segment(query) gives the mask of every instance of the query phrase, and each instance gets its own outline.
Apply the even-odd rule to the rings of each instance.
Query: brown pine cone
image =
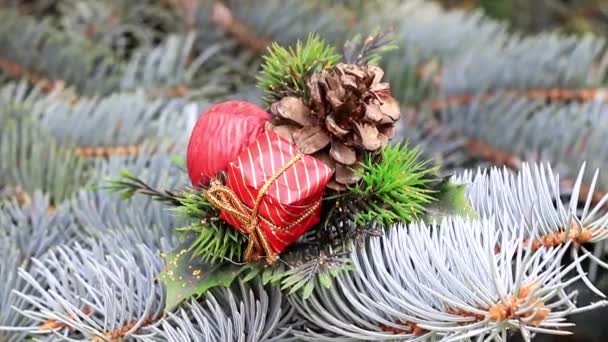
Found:
[[[294,142],[303,153],[313,154],[335,169],[333,189],[342,189],[347,185],[356,183],[359,179],[353,172],[353,168],[357,168],[365,151],[374,152],[386,145],[395,134],[395,123],[400,117],[399,103],[391,96],[389,84],[380,82],[383,75],[382,69],[375,66],[363,66],[351,64],[338,64],[334,68],[312,75],[307,82],[310,98],[307,103],[297,97],[286,97],[272,104],[271,111],[274,117],[269,126],[279,134]]]

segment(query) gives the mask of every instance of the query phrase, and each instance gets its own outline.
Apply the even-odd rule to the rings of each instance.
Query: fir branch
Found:
[[[464,132],[456,134],[455,130],[450,128],[450,123],[443,124],[438,120],[432,119],[425,123],[437,129],[445,129],[459,136],[453,139],[459,139],[463,140],[462,147],[473,157],[488,161],[495,165],[505,166],[512,170],[516,171],[520,170],[523,164],[526,159],[516,153],[505,150],[486,142],[482,139],[477,138],[470,136]],[[597,204],[601,202],[606,193],[605,189],[591,189],[589,184],[581,183],[579,191],[583,199],[591,196],[591,204]],[[573,179],[569,177],[562,177],[561,184],[567,187],[572,187],[574,183]],[[603,203],[604,208],[608,208],[608,203]],[[416,122],[409,122],[408,124],[412,125]],[[539,113],[540,116],[546,113]],[[530,113],[529,115],[534,115],[534,113]]]
[[[35,325],[8,327],[8,329],[71,339],[101,340],[128,339],[162,317],[164,289],[156,280],[162,266],[162,261],[157,254],[142,245],[130,246],[132,250],[122,249],[110,254],[108,250],[103,250],[98,254],[78,244],[72,244],[57,247],[41,257],[32,260],[31,270],[20,269],[19,274],[27,285],[22,289],[17,289],[14,294],[30,305],[24,309],[16,308],[16,314],[30,319]],[[51,326],[62,330],[48,330]]]
[[[390,31],[380,31],[365,38],[366,39],[362,39],[361,35],[357,35],[353,38],[344,44],[343,58],[345,63],[350,64],[354,64],[365,65],[369,64],[373,65],[377,65],[379,62],[383,53],[394,50],[398,48]]]
[[[447,341],[458,341],[499,337],[505,339],[509,330],[520,330],[523,335],[535,332],[562,334],[561,327],[568,326],[563,320],[569,315],[594,309],[608,304],[604,301],[577,307],[573,301],[570,286],[577,278],[570,279],[569,275],[584,257],[577,257],[565,268],[558,262],[568,249],[564,246],[536,251],[523,247],[521,237],[516,234],[503,233],[499,228],[517,225],[507,214],[495,219],[473,220],[462,218],[447,219],[436,225],[414,224],[396,227],[382,237],[370,239],[363,247],[353,251],[351,256],[354,272],[339,274],[331,288],[317,287],[306,301],[296,296],[290,297],[292,305],[314,326],[296,334],[299,338],[327,341],[337,337],[356,340],[389,339],[407,340],[423,335],[419,340],[436,338]],[[495,254],[496,243],[500,243],[505,249],[500,254]],[[470,256],[476,256],[476,262],[471,263]]]
[[[196,220],[193,224],[176,229],[185,236],[189,236],[190,245],[186,248],[194,257],[201,258],[207,262],[214,263],[227,260],[235,262],[242,262],[242,256],[247,240],[247,236],[233,228],[227,223],[219,219],[219,211],[209,203],[204,195],[204,189],[187,189],[177,193],[172,191],[155,189],[142,180],[126,171],[121,173],[121,180],[110,180],[108,185],[103,188],[120,193],[123,199],[128,199],[137,194],[142,194],[155,200],[173,205],[173,210],[184,218]]]
[[[285,263],[284,267],[278,266],[278,270],[273,270],[273,281],[280,285],[282,290],[290,294],[300,292],[301,298],[305,300],[310,297],[316,286],[320,285],[327,288],[332,286],[333,279],[343,272],[347,272],[351,270],[350,261],[348,252],[340,252],[339,250],[309,248],[302,251],[287,253],[282,259]]]
[[[241,281],[228,288],[213,289],[200,300],[193,300],[182,306],[177,312],[166,315],[158,326],[153,328],[156,333],[154,341],[182,342],[187,341],[232,341],[236,339],[245,342],[259,342],[288,341],[294,312],[277,286],[263,287],[258,280],[249,285]]]
[[[356,171],[362,178],[360,183],[350,188],[354,200],[363,210],[356,217],[357,223],[366,224],[377,222],[387,225],[397,222],[409,222],[417,218],[424,210],[424,206],[432,202],[434,191],[428,188],[432,175],[438,170],[434,167],[429,167],[429,162],[420,160],[421,151],[417,148],[409,148],[408,143],[384,147],[380,157],[369,155],[362,164],[362,169]]]
[[[85,186],[91,182],[91,163],[75,155],[72,149],[61,145],[39,126],[29,120],[19,119],[21,120],[8,120],[0,129],[0,156],[2,160],[0,167],[0,183],[10,184],[16,187],[21,187],[26,193],[32,193],[41,189],[50,195],[52,204],[56,205],[71,195],[81,186]]]
[[[121,178],[120,180],[109,180],[108,185],[100,187],[102,189],[106,189],[112,192],[116,192],[121,194],[121,199],[126,200],[131,198],[136,194],[142,194],[150,197],[158,201],[168,203],[177,206],[181,205],[180,196],[175,192],[168,190],[162,190],[156,189],[148,185],[147,183],[125,170],[120,174]]]
[[[295,48],[285,48],[275,43],[271,47],[266,55],[263,56],[264,62],[262,66],[262,70],[258,78],[258,85],[265,93],[265,102],[271,103],[288,95],[292,95],[302,98],[307,98],[308,94],[306,82],[309,77],[314,73],[333,66],[338,63],[341,57],[336,53],[335,48],[329,45],[316,34],[310,34],[306,42],[298,41]]]
[[[514,171],[519,171],[523,163],[522,159],[514,154],[496,148],[489,144],[476,139],[471,138],[466,140],[465,144],[463,145],[470,154],[475,157],[490,161],[496,165],[503,165]],[[607,192],[594,189],[589,185],[582,183],[578,188],[581,198],[591,198],[591,204],[596,204],[601,203],[603,199],[608,194]],[[565,178],[561,180],[561,184],[565,186],[565,188],[573,188],[575,182],[573,179]],[[608,202],[604,202],[603,207],[608,209]]]

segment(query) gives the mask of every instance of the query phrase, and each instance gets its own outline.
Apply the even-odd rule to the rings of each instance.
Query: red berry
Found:
[[[263,109],[254,104],[242,101],[227,101],[213,106],[201,114],[193,130],[187,149],[187,168],[192,185],[198,186],[207,184],[210,178],[214,176],[219,172],[225,170],[230,162],[234,160],[239,153],[255,141],[256,137],[264,130],[265,123],[270,119],[270,115]]]

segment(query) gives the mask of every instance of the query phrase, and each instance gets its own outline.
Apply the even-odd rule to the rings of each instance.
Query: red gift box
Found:
[[[271,263],[286,246],[296,241],[304,233],[320,221],[321,201],[326,185],[330,181],[332,174],[331,168],[315,158],[301,153],[295,145],[271,131],[265,131],[259,135],[254,143],[238,155],[237,159],[229,164],[227,171],[226,186],[220,185],[216,182],[208,191],[209,201],[221,210],[220,218],[250,236],[250,243],[245,254],[252,253],[251,249],[263,249]]]

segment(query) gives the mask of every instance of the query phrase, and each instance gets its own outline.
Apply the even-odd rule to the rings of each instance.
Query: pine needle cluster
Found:
[[[420,148],[410,148],[407,143],[403,143],[386,147],[379,156],[369,154],[362,164],[362,169],[357,171],[363,180],[350,189],[359,206],[362,210],[355,216],[358,224],[368,224],[376,222],[386,225],[390,225],[396,222],[410,222],[419,217],[424,211],[426,206],[434,200],[435,190],[429,188],[433,175],[438,169],[429,166],[428,162],[421,159]]]
[[[272,44],[267,53],[263,58],[263,62],[262,69],[258,78],[258,86],[267,94],[265,98],[266,103],[271,103],[285,96],[292,95],[298,97],[307,98],[308,93],[307,91],[306,80],[314,73],[333,66],[338,63],[341,58],[334,47],[328,44],[316,34],[310,34],[305,42],[299,41],[295,44],[295,49],[291,47],[287,48],[275,43]]]

